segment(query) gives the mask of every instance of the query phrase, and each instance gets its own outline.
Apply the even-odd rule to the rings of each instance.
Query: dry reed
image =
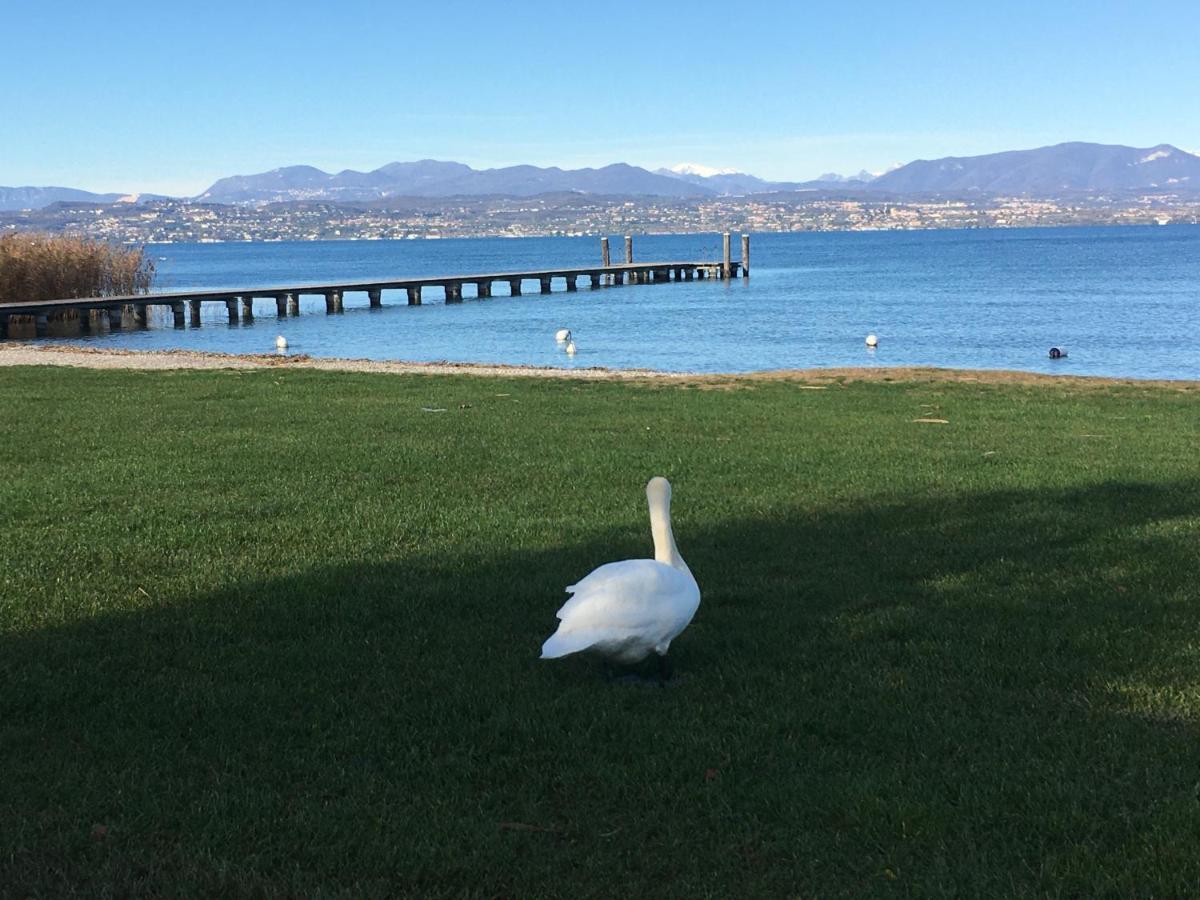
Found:
[[[36,233],[19,233],[0,236],[0,302],[26,302],[83,297],[128,295],[149,292],[155,274],[154,263],[146,257],[143,248],[126,248],[82,237],[49,235]]]

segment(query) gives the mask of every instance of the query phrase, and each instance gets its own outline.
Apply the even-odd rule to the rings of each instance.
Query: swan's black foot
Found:
[[[602,661],[602,670],[605,681],[611,684],[628,685],[653,685],[658,686],[665,685],[666,679],[670,677],[669,665],[664,678],[663,661],[660,656],[657,676],[649,675],[615,666],[606,660]]]

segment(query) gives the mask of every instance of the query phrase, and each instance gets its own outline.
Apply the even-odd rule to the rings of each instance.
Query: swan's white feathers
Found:
[[[644,559],[608,563],[597,568],[576,584],[566,588],[573,595],[556,614],[561,621],[557,632],[543,645],[543,657],[550,658],[591,648],[622,661],[637,661],[652,652],[665,653],[670,643],[690,622],[699,604],[699,590],[690,575],[665,563]]]

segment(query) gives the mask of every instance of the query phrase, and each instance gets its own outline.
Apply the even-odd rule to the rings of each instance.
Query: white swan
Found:
[[[281,335],[278,335],[275,341],[275,345],[277,349],[282,350],[287,349],[288,343],[285,337]]]
[[[572,334],[569,329],[564,328],[558,330],[555,335],[556,342],[561,343],[565,343],[571,340]]]
[[[569,339],[564,349],[567,355],[573,356],[576,354],[577,350],[576,344],[574,343],[573,339]]]
[[[654,477],[646,486],[655,558],[619,561],[600,566],[566,591],[572,596],[557,613],[560,623],[555,633],[543,643],[541,659],[554,659],[585,650],[595,652],[622,664],[636,663],[653,653],[658,654],[665,673],[665,657],[671,643],[691,622],[700,602],[699,586],[676,548],[670,522],[671,485],[664,477]]]
[[[865,340],[866,346],[870,348],[874,348],[878,346],[878,341],[877,336],[873,334],[868,334]]]

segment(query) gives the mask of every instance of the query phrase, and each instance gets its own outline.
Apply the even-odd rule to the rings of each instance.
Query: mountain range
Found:
[[[327,202],[376,202],[399,197],[430,198],[497,196],[527,197],[558,192],[631,197],[704,198],[818,190],[914,195],[962,196],[984,194],[1050,198],[1081,193],[1120,193],[1161,190],[1200,191],[1200,157],[1167,144],[1144,148],[1076,142],[1047,147],[967,157],[918,160],[877,176],[864,172],[848,177],[832,174],[805,182],[772,182],[744,173],[688,164],[652,171],[623,163],[572,170],[525,165],[481,170],[456,162],[430,160],[391,163],[369,172],[346,170],[331,174],[310,166],[289,166],[262,173],[221,178],[192,201],[227,204],[306,201]],[[136,202],[151,195],[94,194],[67,188],[0,188],[0,210],[39,208],[57,202]]]

